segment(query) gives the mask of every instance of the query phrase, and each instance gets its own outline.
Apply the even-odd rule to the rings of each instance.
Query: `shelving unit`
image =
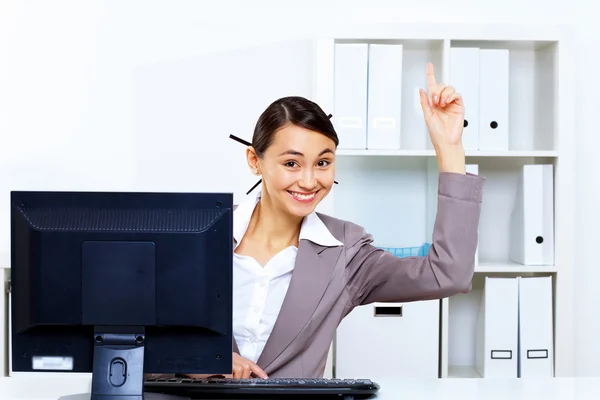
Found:
[[[341,323],[331,359],[331,371],[346,371],[347,375],[369,376],[374,367],[395,354],[414,354],[414,347],[436,348],[435,357],[428,353],[417,362],[407,358],[395,359],[401,366],[395,376],[433,376],[431,363],[435,363],[435,375],[441,378],[479,377],[475,367],[475,341],[477,313],[486,276],[552,276],[554,281],[553,295],[555,376],[574,375],[573,291],[574,257],[574,127],[573,50],[571,27],[558,25],[448,24],[395,25],[375,24],[340,29],[336,37],[315,41],[313,99],[336,120],[334,98],[335,44],[342,43],[403,44],[400,148],[394,150],[345,148],[342,134],[336,162],[336,179],[339,183],[319,207],[318,211],[363,225],[375,238],[375,245],[386,247],[418,246],[428,240],[435,215],[437,188],[437,165],[418,99],[418,88],[426,89],[425,66],[428,61],[433,62],[438,82],[450,83],[450,54],[453,47],[476,47],[482,49],[509,49],[508,149],[497,151],[466,150],[467,164],[476,164],[480,175],[486,177],[479,231],[478,257],[472,292],[438,300],[439,307],[428,307],[420,302],[401,305],[407,311],[420,308],[436,315],[440,324],[426,325],[436,331],[436,341],[426,332],[405,336],[405,328],[396,328],[398,341],[374,345],[377,339],[390,336],[358,337],[365,321],[352,316],[365,311],[354,311]],[[510,222],[522,166],[532,164],[552,164],[554,173],[554,264],[538,266],[522,265],[509,260]],[[355,359],[355,369],[341,368],[336,361],[347,362],[351,344],[359,341],[390,350],[386,353],[371,352],[370,359]]]

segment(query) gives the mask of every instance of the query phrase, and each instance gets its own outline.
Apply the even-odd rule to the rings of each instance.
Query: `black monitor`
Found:
[[[232,369],[232,299],[233,195],[225,193],[12,192],[11,197],[12,371],[92,372],[92,399],[143,399],[143,373],[199,373],[230,374]]]

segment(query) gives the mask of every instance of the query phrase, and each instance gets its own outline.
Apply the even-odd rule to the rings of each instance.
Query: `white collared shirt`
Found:
[[[274,326],[290,283],[298,249],[294,246],[289,246],[278,253],[263,267],[253,258],[249,256],[233,254],[233,333],[241,355],[250,360],[256,362],[261,354]],[[306,239],[323,246],[339,246],[344,245],[334,237],[314,211],[304,218],[300,231],[299,240]],[[260,199],[261,192],[257,191],[256,195],[251,195],[243,202],[237,208],[234,212],[233,222],[234,236],[237,244],[241,243],[256,205]]]

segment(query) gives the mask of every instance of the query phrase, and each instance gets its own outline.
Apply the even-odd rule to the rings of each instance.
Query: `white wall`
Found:
[[[0,5],[0,208],[8,209],[8,188],[111,190],[233,190],[239,197],[254,181],[243,162],[243,148],[226,138],[231,133],[250,139],[252,126],[260,110],[278,94],[290,91],[306,94],[307,69],[292,59],[272,58],[272,70],[253,70],[233,56],[230,50],[258,46],[257,52],[247,51],[245,60],[253,60],[263,43],[330,35],[339,23],[368,21],[397,22],[440,21],[514,22],[547,21],[577,21],[579,103],[577,136],[578,166],[577,198],[578,254],[576,293],[577,373],[583,375],[600,375],[597,306],[600,302],[600,271],[597,254],[600,220],[600,188],[596,152],[600,147],[597,118],[600,86],[597,76],[600,29],[590,10],[591,1],[521,0],[490,1],[460,0],[449,2],[434,0],[417,4],[413,1],[340,0],[336,1],[305,0],[292,9],[281,1],[105,1],[4,1]],[[0,213],[0,264],[6,264],[8,229],[7,212]],[[182,92],[187,82],[191,82],[185,100],[177,103],[167,95]],[[148,153],[158,142],[167,155]],[[167,166],[159,163],[177,152],[181,155]],[[208,91],[214,95],[215,102],[202,101]],[[298,44],[289,54],[302,53],[302,44]],[[222,72],[237,71],[231,79],[225,79]],[[157,154],[159,162],[148,159]]]

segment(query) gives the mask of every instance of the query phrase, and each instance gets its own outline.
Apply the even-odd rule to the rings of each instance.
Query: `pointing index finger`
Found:
[[[436,83],[433,64],[429,62],[426,67],[426,74],[428,90],[431,93],[435,87]]]

